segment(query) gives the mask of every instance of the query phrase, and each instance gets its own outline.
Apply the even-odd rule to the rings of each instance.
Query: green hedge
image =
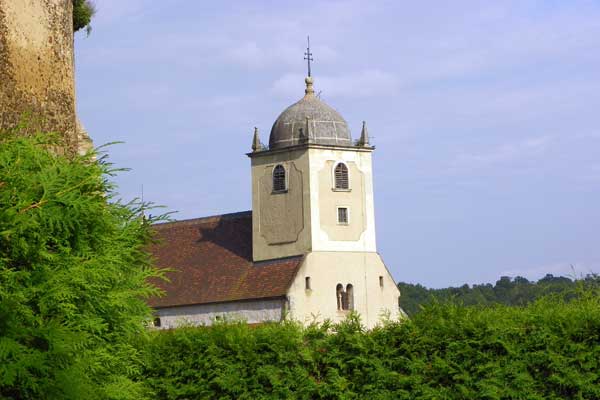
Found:
[[[568,303],[557,297],[543,299],[525,307],[467,307],[450,304],[435,304],[428,306],[411,320],[403,323],[388,323],[380,328],[366,333],[355,316],[338,325],[324,324],[303,329],[291,323],[265,325],[252,328],[242,323],[220,324],[210,328],[192,328],[155,332],[146,350],[146,381],[157,399],[254,399],[258,398],[345,399],[600,399],[600,301],[598,295],[589,292]]]

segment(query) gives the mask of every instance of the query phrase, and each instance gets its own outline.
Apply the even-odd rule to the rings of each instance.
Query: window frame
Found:
[[[334,163],[332,170],[332,190],[336,192],[350,192],[352,189],[350,181],[350,171],[347,162],[342,161],[338,161]],[[347,188],[338,188],[337,186],[336,171],[337,167],[341,164],[344,165],[345,169],[346,167]]]
[[[280,163],[275,165],[274,164],[272,171],[272,192],[273,194],[282,193],[286,193],[288,190],[288,172],[284,164]],[[284,176],[283,177],[283,182],[284,188],[282,189],[276,189],[275,182],[275,173],[279,166],[283,169]]]
[[[350,225],[351,216],[350,215],[350,207],[345,205],[340,205],[342,206],[336,206],[336,217],[337,225],[345,226]],[[345,209],[346,211],[346,221],[344,222],[340,221],[340,209]]]

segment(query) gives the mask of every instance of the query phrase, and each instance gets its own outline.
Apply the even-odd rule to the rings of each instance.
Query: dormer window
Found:
[[[334,190],[349,190],[348,167],[343,163],[338,163],[334,170]]]
[[[285,169],[283,165],[279,164],[280,165],[276,165],[273,171],[273,192],[284,192],[287,190],[286,173]]]

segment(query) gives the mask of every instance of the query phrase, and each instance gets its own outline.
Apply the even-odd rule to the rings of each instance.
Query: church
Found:
[[[348,124],[340,114],[315,95],[309,69],[304,97],[281,113],[272,126],[268,147],[263,145],[255,127],[250,158],[252,177],[252,211],[157,224],[153,226],[158,242],[151,249],[158,267],[173,269],[167,275],[170,282],[157,282],[166,295],[149,300],[155,311],[154,325],[159,328],[174,328],[181,324],[209,325],[219,320],[244,320],[250,324],[289,319],[305,324],[327,320],[338,322],[346,318],[350,312],[357,312],[366,328],[373,328],[385,317],[395,319],[404,315],[399,306],[400,291],[377,251],[376,243],[372,163],[373,152],[365,122],[358,140],[352,141]]]

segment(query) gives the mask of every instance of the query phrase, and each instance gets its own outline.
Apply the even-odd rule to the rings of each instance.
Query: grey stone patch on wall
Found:
[[[260,189],[259,194],[260,200],[260,218],[259,229],[261,234],[269,244],[273,245],[287,243],[292,243],[298,241],[299,236],[304,228],[303,181],[302,172],[296,167],[294,162],[285,163],[288,184],[286,192],[278,193],[273,192],[273,182],[272,173],[275,165],[265,166],[263,175],[260,179]]]
[[[251,324],[272,321],[281,321],[283,317],[283,309],[285,301],[283,298],[279,299],[265,299],[219,303],[201,304],[195,305],[160,308],[155,310],[155,317],[160,318],[160,328],[165,329],[174,328],[185,324],[194,325],[204,325],[208,326],[221,319],[231,321],[242,320]]]

